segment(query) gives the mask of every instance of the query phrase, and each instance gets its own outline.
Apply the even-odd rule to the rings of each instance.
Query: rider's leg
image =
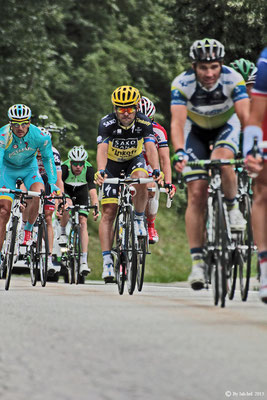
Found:
[[[148,196],[147,185],[143,184],[137,184],[139,185],[134,185],[136,190],[136,194],[133,198],[133,202],[135,211],[135,226],[136,232],[138,236],[146,236],[147,234],[144,224],[144,212],[147,204],[148,198]],[[148,176],[147,172],[145,170],[141,169],[137,169],[132,172],[131,177],[134,178],[147,178]]]
[[[90,268],[89,268],[87,263],[88,245],[89,239],[88,235],[87,222],[87,215],[81,213],[79,216],[80,229],[81,241],[81,249],[82,253],[81,256],[81,260],[80,273],[84,275],[86,275],[91,272]]]
[[[103,258],[103,271],[102,278],[105,279],[113,278],[115,276],[114,273],[113,259],[111,254],[113,231],[113,223],[116,216],[117,208],[117,203],[106,203],[102,205],[102,213],[101,220],[99,226],[99,235],[102,252]]]
[[[255,184],[253,188],[252,218],[253,231],[254,241],[257,246],[260,265],[260,285],[261,283],[260,295],[263,301],[267,303],[267,233],[266,229],[267,219],[267,164],[265,161],[263,169],[259,175],[255,180]]]
[[[54,210],[46,209],[45,212],[45,217],[47,228],[48,239],[49,247],[49,254],[52,254],[53,250],[54,234],[52,223],[52,217]]]
[[[158,242],[159,239],[158,234],[155,228],[155,220],[156,218],[159,205],[159,201],[155,198],[155,192],[149,192],[148,196],[148,200],[146,210],[147,223],[148,227],[149,240],[150,244]],[[146,186],[151,188],[155,187],[155,183],[151,182]]]
[[[186,227],[186,231],[188,239],[192,261],[192,270],[188,278],[192,288],[196,290],[204,288],[205,278],[205,267],[203,250],[205,233],[205,226],[208,191],[207,192],[208,182],[205,180],[198,179],[187,183],[188,201],[185,217]]]
[[[11,210],[12,202],[10,197],[10,200],[6,199],[0,199],[0,228],[1,226],[0,233],[0,253],[1,255],[2,248],[6,233],[6,225],[9,219]]]
[[[222,186],[225,200],[229,213],[229,217],[231,229],[236,230],[245,230],[246,222],[239,208],[238,202],[236,198],[237,190],[237,177],[234,168],[231,166],[224,166],[221,168]],[[227,148],[218,148],[213,151],[211,159],[230,159],[234,158],[234,152]]]

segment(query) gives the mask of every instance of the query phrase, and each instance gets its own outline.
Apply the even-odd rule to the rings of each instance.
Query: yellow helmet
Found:
[[[113,92],[111,98],[113,105],[121,107],[126,107],[130,106],[137,105],[141,97],[139,90],[131,86],[120,86]]]

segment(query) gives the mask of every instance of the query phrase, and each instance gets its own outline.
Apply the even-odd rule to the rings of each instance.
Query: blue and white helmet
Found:
[[[21,122],[30,120],[31,116],[31,110],[28,106],[21,104],[15,104],[9,108],[8,113],[9,120],[13,122]]]
[[[88,157],[88,154],[86,150],[85,150],[83,145],[79,146],[74,146],[68,153],[68,158],[72,161],[77,162],[82,161],[86,161]]]

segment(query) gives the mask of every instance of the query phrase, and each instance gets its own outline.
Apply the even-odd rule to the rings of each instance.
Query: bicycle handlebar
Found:
[[[41,197],[43,196],[42,192],[26,191],[24,191],[20,189],[16,189],[0,188],[0,192],[4,193],[19,194],[26,196],[37,197]]]
[[[187,164],[186,165],[191,167],[195,166],[199,166],[203,167],[207,166],[212,168],[213,167],[218,167],[228,165],[244,165],[244,159],[215,159],[211,160],[210,159],[206,160],[200,160],[187,162]]]
[[[167,196],[166,207],[169,208],[170,208],[172,203],[172,199],[170,197],[168,191],[167,193],[165,188],[161,188],[155,187],[153,188],[148,188],[147,190],[152,192],[156,192],[156,196],[155,194],[157,201],[159,198],[159,194],[161,193],[165,193]]]
[[[117,184],[125,183],[126,184],[145,184],[153,182],[155,182],[153,178],[134,178],[129,177],[125,178],[106,178],[104,182],[104,183]]]

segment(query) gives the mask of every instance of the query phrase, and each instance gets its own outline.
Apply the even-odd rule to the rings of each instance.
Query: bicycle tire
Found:
[[[218,274],[216,262],[216,258],[214,250],[216,246],[215,245],[215,218],[214,201],[214,197],[209,197],[207,202],[208,206],[206,220],[206,243],[205,262],[207,266],[207,281],[212,287],[212,291],[213,295],[214,305],[218,305],[219,298],[218,279]]]
[[[138,239],[138,243],[137,262],[137,287],[139,292],[141,292],[143,286],[145,269],[146,254],[147,242],[147,238],[145,237],[141,237],[139,238]]]
[[[212,286],[214,305],[216,305],[217,306],[219,301],[219,297],[218,278],[218,269],[217,264],[212,264],[210,267],[210,281]]]
[[[240,289],[241,297],[242,301],[246,301],[248,296],[249,287],[251,271],[251,264],[253,244],[253,236],[251,218],[251,204],[249,194],[243,195],[239,204],[240,209],[246,221],[246,228],[242,237],[241,244],[242,248],[239,252],[240,259],[239,268],[239,273]]]
[[[10,241],[7,246],[6,253],[6,273],[5,290],[8,290],[10,285],[11,276],[12,272],[13,264],[14,253],[17,236],[18,217],[14,216],[12,220],[11,234]]]
[[[226,272],[228,260],[227,258],[228,254],[228,250],[227,248],[228,244],[227,231],[226,219],[223,204],[222,194],[218,189],[216,198],[214,200],[215,224],[215,242],[216,262],[218,277],[218,283],[219,299],[221,304],[221,308],[225,306],[225,300],[227,292],[227,276]]]
[[[238,262],[237,257],[239,257],[239,255],[235,253],[233,257],[233,263],[228,272],[227,283],[227,288],[228,296],[229,300],[233,300],[235,293],[237,276],[238,266]]]
[[[36,263],[38,268],[39,266],[40,278],[42,287],[45,287],[47,280],[47,269],[48,261],[49,249],[48,236],[46,223],[43,219],[38,225],[37,237],[36,258]]]
[[[137,266],[137,252],[135,240],[134,217],[133,210],[131,206],[127,206],[124,214],[125,240],[123,252],[125,259],[126,270],[127,278],[128,294],[132,295],[135,289],[136,284]]]
[[[73,234],[72,238],[73,242],[72,244],[73,246],[73,252],[74,280],[76,285],[80,283],[80,258],[81,254],[80,241],[80,227],[79,225],[75,225],[73,229]]]
[[[69,284],[73,284],[75,283],[74,274],[74,256],[71,254],[70,253],[67,267],[68,281]]]
[[[31,281],[32,286],[35,286],[37,282],[38,272],[38,266],[36,263],[36,244],[34,243],[30,246],[29,253],[27,256],[27,264],[29,265]]]
[[[115,269],[115,277],[118,287],[118,291],[120,295],[122,295],[124,291],[126,276],[126,274],[125,261],[123,257],[122,246],[122,241],[124,226],[120,222],[121,218],[123,221],[123,214],[121,210],[119,210],[117,216],[115,224],[114,232],[113,247],[113,253],[115,256],[115,263],[114,261]]]

